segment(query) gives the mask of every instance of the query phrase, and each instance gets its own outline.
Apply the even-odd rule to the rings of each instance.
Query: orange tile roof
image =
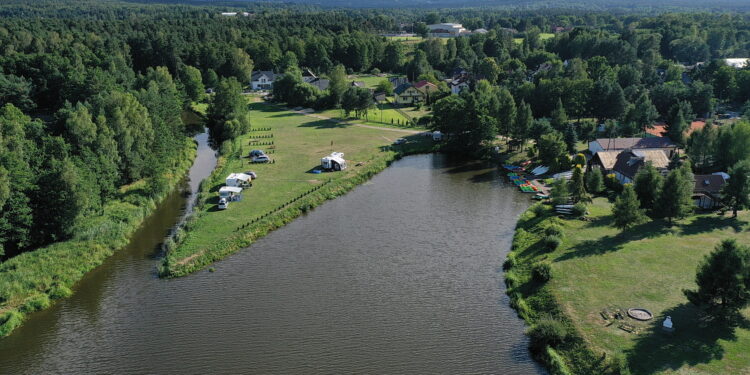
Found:
[[[667,130],[667,124],[663,123],[658,123],[653,125],[653,128],[646,129],[647,133],[653,136],[659,137],[666,136]],[[697,120],[691,122],[690,127],[687,129],[686,134],[688,136],[694,132],[703,129],[707,123],[703,120]]]

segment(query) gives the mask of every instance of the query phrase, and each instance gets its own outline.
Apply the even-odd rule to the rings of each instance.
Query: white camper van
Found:
[[[443,138],[443,133],[439,131],[434,131],[432,134],[433,141],[441,141]]]
[[[344,153],[338,152],[334,152],[327,156],[321,159],[321,167],[325,170],[329,171],[333,170],[334,171],[338,171],[345,170],[347,166],[346,162],[344,158]]]

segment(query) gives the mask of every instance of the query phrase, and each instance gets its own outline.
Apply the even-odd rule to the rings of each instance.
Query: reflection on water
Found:
[[[216,273],[204,272],[171,281],[155,278],[152,255],[185,206],[178,192],[146,223],[131,244],[89,275],[76,288],[75,296],[31,317],[25,325],[0,343],[0,374],[77,373],[156,373],[161,374],[236,373],[449,373],[533,374],[541,372],[528,356],[522,323],[508,306],[503,287],[501,265],[510,244],[517,215],[528,205],[528,198],[504,183],[499,172],[483,163],[454,162],[441,155],[424,155],[405,158],[351,193],[326,204],[216,265]]]

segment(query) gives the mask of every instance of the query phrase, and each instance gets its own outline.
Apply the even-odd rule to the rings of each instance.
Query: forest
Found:
[[[284,100],[321,107],[339,106],[342,93],[320,92],[294,79],[300,66],[325,75],[342,66],[345,72],[392,72],[440,84],[456,68],[464,68],[477,76],[472,93],[435,102],[433,127],[466,135],[455,139],[462,147],[478,153],[483,142],[499,134],[520,140],[540,139],[553,129],[570,139],[591,139],[597,121],[606,122],[611,135],[632,136],[659,119],[668,122],[671,134],[679,134],[694,117],[707,117],[721,108],[741,108],[750,98],[750,71],[722,65],[720,58],[750,56],[750,22],[745,14],[673,13],[656,16],[568,10],[486,12],[470,9],[424,12],[397,9],[322,11],[291,7],[278,9],[262,4],[254,4],[252,17],[221,17],[215,7],[48,1],[27,3],[10,2],[0,7],[0,92],[2,136],[0,143],[0,246],[11,255],[70,237],[79,218],[96,214],[119,187],[156,176],[173,164],[189,131],[180,121],[180,112],[192,102],[206,100],[203,90],[210,87],[237,93],[246,85],[253,69],[290,71],[290,93]],[[424,24],[455,20],[472,29],[485,28],[489,33],[447,40],[425,39],[414,48],[378,34],[399,31],[404,23],[424,34]],[[229,138],[246,127],[230,95],[211,117],[211,123],[232,128],[215,132],[218,139]],[[550,40],[539,37],[557,25],[567,28]],[[570,130],[563,118],[580,120]],[[465,111],[470,121],[456,121]],[[701,140],[677,139],[684,144]],[[726,168],[728,160],[715,167]]]

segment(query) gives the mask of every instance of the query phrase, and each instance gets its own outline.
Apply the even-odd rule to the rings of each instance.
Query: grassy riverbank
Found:
[[[221,157],[214,173],[202,185],[196,212],[186,223],[184,230],[177,238],[178,243],[164,260],[162,275],[170,277],[182,276],[198,270],[238,250],[327,200],[345,193],[385,168],[393,160],[403,154],[432,151],[435,145],[430,138],[383,128],[371,128],[316,119],[283,109],[272,104],[256,102],[251,104],[253,128],[270,130],[264,131],[252,131],[238,139],[232,152]],[[254,170],[260,177],[243,194],[243,201],[232,202],[227,210],[218,210],[216,206],[218,199],[217,192],[228,173]],[[346,171],[316,174],[310,171],[321,163],[319,159],[332,151],[344,152],[349,166]],[[246,156],[249,151],[256,148],[265,150],[276,163],[270,164],[250,164]],[[390,147],[394,139],[406,137],[410,142],[402,146]]]
[[[128,244],[131,234],[136,231],[143,221],[185,176],[195,156],[196,146],[192,139],[186,138],[184,150],[179,165],[165,174],[164,178],[153,181],[140,181],[121,188],[117,197],[106,204],[102,215],[86,217],[79,222],[71,240],[56,243],[43,248],[21,254],[0,264],[0,337],[8,335],[22,323],[26,314],[49,307],[54,300],[67,297],[72,294],[73,285],[117,250]]]
[[[700,261],[722,239],[735,238],[742,243],[750,242],[749,222],[750,215],[744,211],[737,220],[713,214],[696,215],[670,228],[662,220],[652,221],[622,232],[612,227],[611,204],[600,197],[590,207],[590,221],[562,220],[552,216],[549,212],[533,208],[524,214],[519,222],[509,265],[515,263],[507,272],[510,296],[520,315],[533,325],[551,316],[573,332],[566,341],[555,348],[575,374],[607,373],[609,359],[619,356],[627,359],[633,374],[735,374],[750,373],[750,332],[746,324],[734,329],[701,323],[697,310],[687,302],[681,290],[694,287],[695,272]],[[647,322],[639,322],[629,318],[607,321],[599,314],[605,309],[611,312],[635,307],[647,308],[656,318]],[[544,230],[554,223],[563,228],[563,244],[553,252],[545,250],[543,242]],[[547,283],[532,277],[532,265],[545,262],[551,264],[552,278]],[[671,335],[662,332],[660,325],[666,315],[672,316],[677,331]],[[626,329],[636,329],[633,334],[619,327],[624,324]],[[549,355],[540,355],[544,361],[551,362]]]

